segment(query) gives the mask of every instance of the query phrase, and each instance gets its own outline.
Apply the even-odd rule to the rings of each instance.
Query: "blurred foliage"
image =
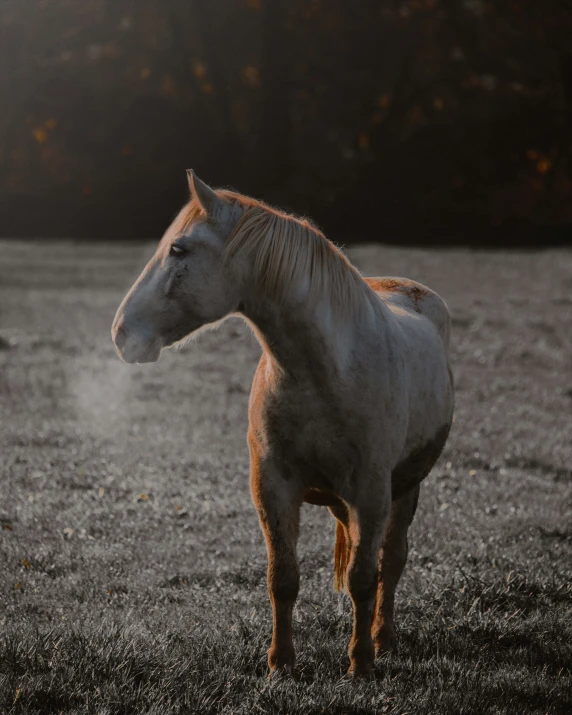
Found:
[[[350,240],[407,238],[416,242],[516,235],[523,240],[538,227],[568,227],[572,221],[572,3],[565,0],[407,0],[289,0],[19,0],[0,4],[0,230],[1,234],[157,236],[186,196],[185,169],[192,166],[204,179],[216,185],[229,185],[314,217],[335,237]]]

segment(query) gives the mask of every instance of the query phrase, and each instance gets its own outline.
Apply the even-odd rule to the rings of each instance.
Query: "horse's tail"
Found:
[[[346,532],[345,528],[341,522],[337,520],[336,531],[336,538],[334,554],[334,590],[339,591],[344,590],[346,583],[346,572],[349,559],[349,544],[346,536]]]

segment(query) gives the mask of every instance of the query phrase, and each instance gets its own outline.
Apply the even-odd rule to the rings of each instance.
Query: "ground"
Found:
[[[572,252],[512,252],[427,251],[368,246],[351,249],[349,256],[366,275],[403,275],[429,285],[446,299],[453,314],[452,361],[457,393],[456,418],[445,452],[422,488],[418,512],[410,533],[411,555],[396,599],[400,652],[379,662],[374,680],[356,683],[344,678],[351,617],[348,597],[332,592],[333,523],[325,508],[304,506],[300,543],[302,586],[295,614],[297,660],[295,681],[266,681],[266,653],[272,628],[265,584],[266,550],[250,498],[246,438],[248,392],[260,350],[249,329],[236,318],[179,351],[168,351],[155,365],[129,366],[119,362],[109,336],[115,309],[154,248],[149,244],[0,241],[0,713],[80,713],[86,715],[202,713],[572,713]]]

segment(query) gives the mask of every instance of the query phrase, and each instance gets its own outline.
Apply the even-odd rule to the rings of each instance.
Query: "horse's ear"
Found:
[[[197,200],[207,215],[208,216],[213,216],[220,201],[220,200],[215,191],[211,188],[199,178],[196,175],[192,169],[187,170],[187,174],[191,196],[197,199]]]

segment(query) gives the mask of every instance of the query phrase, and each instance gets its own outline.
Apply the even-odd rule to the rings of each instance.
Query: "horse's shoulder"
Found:
[[[395,305],[401,308],[406,308],[424,316],[434,324],[444,341],[448,346],[450,327],[450,315],[446,303],[437,293],[426,286],[410,279],[398,277],[376,277],[365,279],[368,284],[389,307]]]

